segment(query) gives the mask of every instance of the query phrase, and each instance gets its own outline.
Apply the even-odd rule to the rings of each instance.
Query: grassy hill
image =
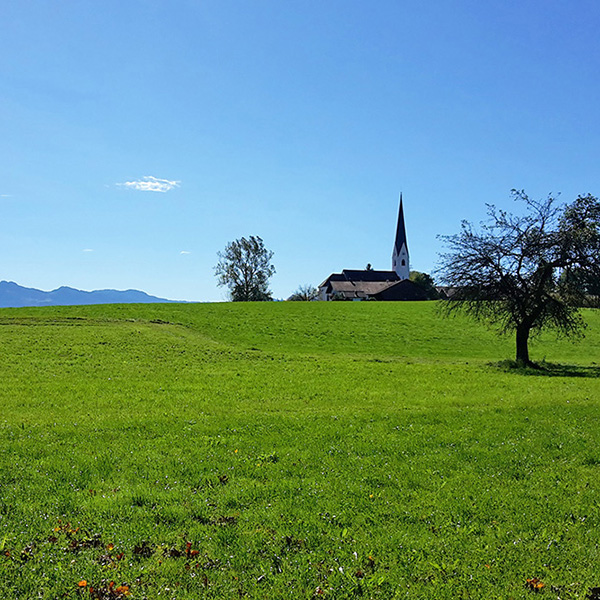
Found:
[[[586,311],[587,337],[578,344],[546,336],[532,345],[532,358],[561,364],[542,373],[506,371],[494,365],[513,355],[513,342],[463,319],[441,320],[433,303],[266,303],[262,304],[126,305],[0,310],[0,444],[0,596],[10,598],[315,598],[528,598],[542,581],[546,597],[583,598],[599,585],[600,490],[600,312]]]

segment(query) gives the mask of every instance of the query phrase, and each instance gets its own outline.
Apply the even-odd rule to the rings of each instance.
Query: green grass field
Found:
[[[0,598],[20,599],[365,598],[600,598],[600,538],[600,311],[586,311],[587,337],[576,344],[547,336],[531,345],[532,359],[551,363],[543,372],[499,368],[498,362],[513,357],[513,342],[464,319],[441,320],[433,303],[262,303],[248,304],[105,306],[0,310],[0,442]]]

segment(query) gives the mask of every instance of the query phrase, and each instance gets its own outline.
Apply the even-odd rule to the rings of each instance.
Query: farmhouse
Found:
[[[396,232],[392,256],[392,270],[388,271],[368,269],[362,270],[343,269],[341,273],[333,273],[319,285],[319,299],[324,300],[384,300],[388,301],[411,300],[426,300],[427,296],[424,290],[409,280],[410,268],[402,196],[401,194]]]

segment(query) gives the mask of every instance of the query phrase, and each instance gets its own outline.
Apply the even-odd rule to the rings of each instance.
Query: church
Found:
[[[427,293],[409,279],[410,269],[402,196],[400,194],[400,200],[398,218],[392,256],[392,270],[388,271],[371,269],[359,270],[344,269],[341,273],[332,273],[319,287],[319,299],[327,301],[332,300],[376,300],[391,301],[414,300],[427,300]]]

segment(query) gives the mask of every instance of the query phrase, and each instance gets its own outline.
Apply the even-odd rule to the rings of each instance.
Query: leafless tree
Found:
[[[488,204],[488,219],[477,232],[469,222],[463,221],[460,233],[441,237],[449,250],[440,256],[441,266],[436,272],[443,284],[454,288],[453,295],[441,305],[445,313],[461,311],[478,320],[497,324],[502,332],[516,331],[516,361],[531,366],[528,343],[532,335],[545,329],[553,329],[565,336],[581,335],[584,325],[579,310],[581,306],[599,306],[598,297],[590,296],[581,284],[581,273],[596,280],[600,277],[600,201],[591,195],[580,196],[570,204],[561,206],[551,196],[541,201],[532,200],[522,191],[512,190],[513,198],[524,203],[526,208],[526,216],[515,216]]]
[[[309,284],[305,284],[299,286],[297,290],[287,299],[290,301],[313,301],[318,299],[318,290],[313,285]]]

